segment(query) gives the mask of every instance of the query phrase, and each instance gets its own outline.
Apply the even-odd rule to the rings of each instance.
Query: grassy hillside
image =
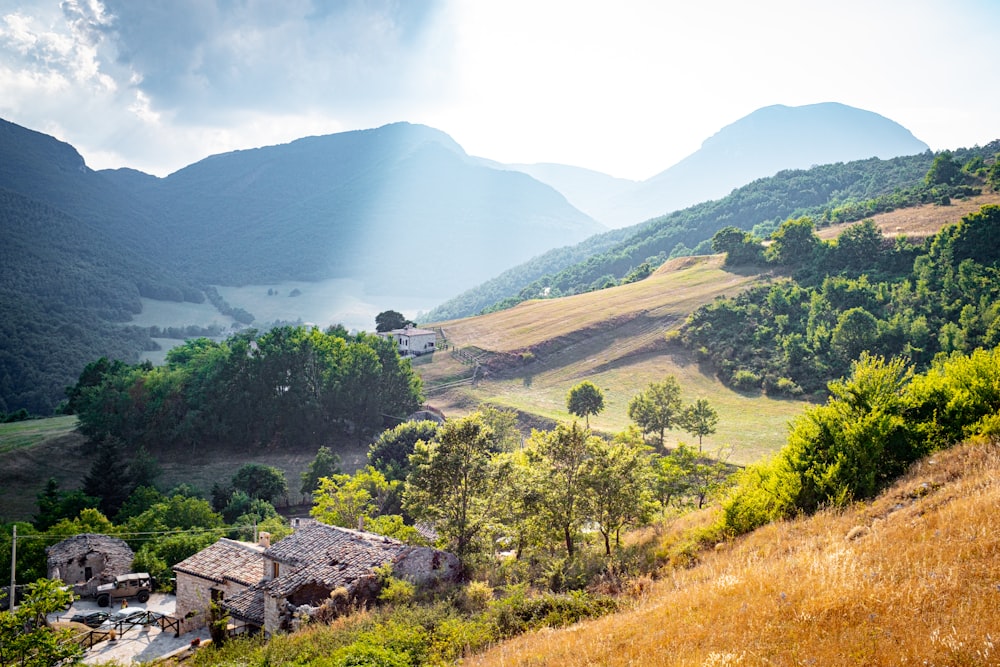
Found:
[[[1000,204],[1000,192],[985,192],[977,196],[955,200],[950,205],[928,204],[915,207],[903,208],[870,217],[886,236],[905,235],[911,239],[924,238],[935,234],[947,225],[955,223],[964,216],[977,211],[986,204]],[[840,223],[819,228],[816,232],[817,236],[825,240],[836,239],[846,228],[856,223]]]
[[[84,436],[75,431],[76,417],[66,416],[0,425],[0,522],[12,520],[29,520],[37,511],[36,497],[49,477],[55,477],[63,491],[80,488],[83,478],[90,470],[95,455]],[[187,452],[159,460],[161,475],[158,481],[161,488],[168,489],[182,483],[188,483],[208,493],[215,482],[228,480],[245,463],[258,463],[275,466],[284,471],[289,489],[288,504],[301,503],[300,475],[316,455],[315,449],[269,451],[250,456],[245,452],[203,450],[192,456]],[[350,438],[337,445],[344,470],[354,470],[366,462],[367,445]]]
[[[571,420],[565,406],[568,389],[585,379],[595,383],[605,393],[605,411],[590,419],[592,428],[612,433],[628,426],[627,403],[648,384],[672,374],[680,380],[686,402],[706,396],[720,413],[718,433],[705,439],[705,448],[711,452],[723,445],[735,447],[732,461],[743,463],[755,460],[784,443],[786,421],[804,407],[801,401],[773,400],[759,394],[742,394],[723,387],[685,351],[667,343],[666,333],[677,328],[692,310],[720,295],[733,295],[763,277],[723,271],[721,257],[680,258],[667,263],[646,280],[600,291],[560,299],[525,302],[510,310],[433,325],[444,331],[450,350],[418,362],[416,368],[424,381],[430,403],[452,417],[469,412],[485,401],[527,413],[529,423],[545,424],[547,420]],[[693,441],[686,433],[668,433],[668,442]],[[476,384],[455,384],[471,378],[477,361]]]
[[[506,665],[672,665],[996,665],[1000,660],[997,632],[1000,622],[997,583],[1000,579],[1000,520],[995,510],[1000,502],[1000,443],[993,441],[968,444],[926,459],[874,501],[805,519],[770,525],[712,552],[693,568],[673,572],[650,586],[633,610],[559,630],[548,630],[515,639],[462,664],[478,667]]]

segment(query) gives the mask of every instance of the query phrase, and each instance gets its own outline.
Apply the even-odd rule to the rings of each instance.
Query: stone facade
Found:
[[[51,579],[58,579],[73,587],[73,592],[82,597],[90,597],[95,595],[99,585],[113,582],[117,576],[131,572],[134,554],[131,548],[121,539],[101,534],[83,533],[66,539],[46,549],[47,561],[47,576]]]
[[[175,615],[183,621],[183,632],[207,626],[209,607],[212,601],[222,602],[236,596],[259,581],[263,568],[264,545],[244,543],[222,538],[219,541],[178,564],[174,568],[176,579],[176,608]]]

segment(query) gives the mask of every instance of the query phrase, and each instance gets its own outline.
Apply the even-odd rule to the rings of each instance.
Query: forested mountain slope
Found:
[[[62,398],[62,391],[93,358],[106,354],[132,362],[153,345],[146,332],[109,331],[105,322],[125,322],[140,309],[138,298],[203,302],[210,286],[344,278],[363,283],[370,293],[391,296],[455,293],[549,249],[588,238],[604,228],[568,204],[557,191],[521,173],[487,168],[470,158],[448,135],[427,127],[402,123],[377,129],[303,139],[289,144],[214,156],[162,179],[126,169],[94,172],[71,145],[3,120],[0,124],[0,190],[4,191],[2,230],[9,239],[3,251],[9,256],[0,273],[4,294],[5,366],[0,377],[0,411],[28,410],[46,415]]]
[[[806,170],[789,170],[755,181],[718,200],[703,203],[614,233],[626,233],[625,237],[581,260],[573,260],[580,253],[564,252],[547,256],[544,267],[538,258],[530,264],[508,270],[503,276],[453,298],[427,314],[425,321],[450,319],[508,306],[525,299],[546,298],[589,291],[638,276],[628,276],[648,262],[643,273],[672,257],[711,252],[710,238],[723,227],[733,226],[767,235],[786,219],[811,214],[819,224],[861,219],[879,212],[922,203],[941,196],[931,188],[924,189],[926,176],[936,156],[927,153],[888,160],[871,159],[841,164],[829,164]],[[986,146],[954,151],[954,158],[960,165],[976,158],[991,161],[1000,149],[1000,140]]]
[[[154,347],[146,332],[121,325],[140,309],[138,283],[156,274],[157,269],[133,258],[113,239],[91,225],[21,195],[0,188],[0,227],[5,235],[0,252],[3,279],[0,283],[0,412],[12,412],[23,407],[36,414],[50,414],[62,398],[64,387],[74,382],[86,360],[104,356],[138,362],[138,350]]]

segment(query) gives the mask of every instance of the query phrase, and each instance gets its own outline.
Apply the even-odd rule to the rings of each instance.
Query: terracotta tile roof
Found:
[[[220,604],[229,611],[231,615],[240,620],[262,627],[264,623],[264,592],[261,585],[254,585],[223,600]]]
[[[263,575],[264,549],[258,545],[234,541],[226,538],[221,538],[216,542],[174,566],[173,570],[220,583],[229,580],[248,586],[252,586],[260,581]]]

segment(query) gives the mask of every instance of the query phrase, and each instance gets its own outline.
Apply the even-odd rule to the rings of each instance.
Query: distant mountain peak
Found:
[[[772,151],[777,147],[784,148],[782,158],[793,161],[778,169],[807,167],[813,165],[877,157],[884,159],[923,152],[929,148],[924,142],[918,140],[908,129],[882,115],[836,102],[825,102],[799,106],[773,105],[761,108],[724,127],[703,142],[702,150],[720,149],[729,152],[743,152],[751,148],[761,151]],[[815,151],[818,157],[804,164],[801,156],[808,151]]]

